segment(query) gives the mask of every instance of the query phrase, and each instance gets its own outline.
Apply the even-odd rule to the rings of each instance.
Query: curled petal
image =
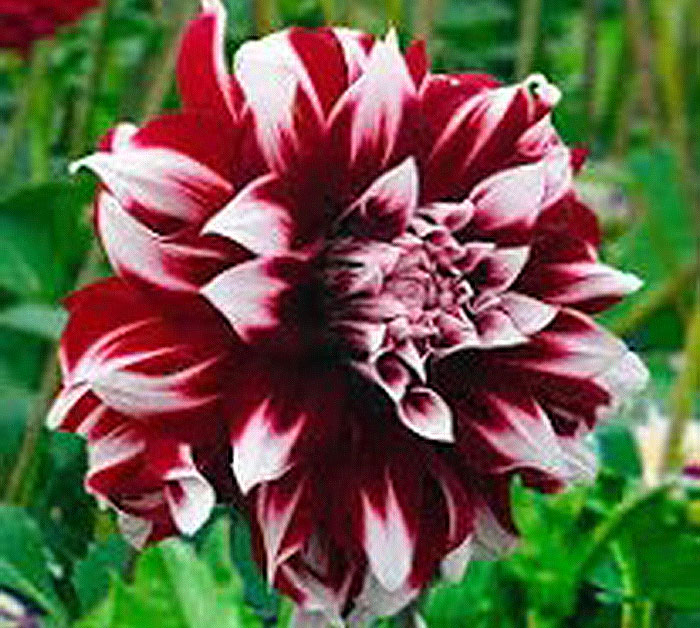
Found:
[[[424,438],[444,442],[454,442],[452,412],[447,403],[434,391],[428,388],[413,387],[401,400],[398,409],[399,417],[408,428]]]
[[[133,279],[164,290],[193,293],[197,291],[198,285],[227,263],[230,251],[203,240],[168,238],[154,232],[123,209],[117,200],[106,191],[99,195],[96,205],[96,216],[97,228],[111,264],[120,275],[128,279]]]
[[[100,178],[120,204],[130,209],[134,204],[144,207],[151,212],[187,224],[197,223],[205,218],[213,208],[220,206],[233,193],[232,185],[211,169],[179,152],[163,148],[136,148],[131,146],[115,153],[97,152],[72,164],[73,172],[84,166],[94,171]]]

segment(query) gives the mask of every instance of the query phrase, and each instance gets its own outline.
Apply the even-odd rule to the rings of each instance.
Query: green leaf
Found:
[[[111,578],[121,573],[124,567],[128,554],[128,545],[120,534],[113,534],[103,541],[91,544],[87,557],[76,563],[72,577],[73,586],[80,602],[81,609],[85,612],[93,608],[109,594]]]
[[[82,212],[92,196],[93,183],[84,181],[57,180],[47,183],[23,187],[0,199],[0,288],[14,294],[44,299],[55,298],[70,289],[72,276],[78,266],[89,241],[89,231]]]
[[[58,341],[67,321],[67,314],[63,308],[43,303],[35,303],[27,302],[10,306],[0,311],[0,326],[12,330],[34,335],[52,341]]]
[[[231,548],[233,561],[242,577],[244,584],[245,598],[247,602],[264,622],[273,622],[279,616],[280,606],[280,597],[264,580],[257,565],[253,559],[251,551],[251,536],[248,524],[242,516],[237,515],[232,523],[231,534]]]
[[[75,559],[85,556],[93,532],[95,516],[95,501],[84,489],[83,481],[87,467],[85,449],[83,440],[75,435],[55,432],[46,432],[46,452],[38,469],[38,479],[31,501],[30,511],[41,527],[54,555],[68,568]]]
[[[0,386],[0,487],[4,486],[13,464],[23,436],[27,415],[35,397],[30,391],[17,388],[12,390],[5,386]]]
[[[689,523],[686,514],[686,505],[673,499],[667,499],[651,503],[639,512],[625,527],[621,541],[622,550],[633,571],[638,596],[681,610],[700,610],[700,528]]]
[[[157,626],[161,628],[256,628],[260,625],[244,610],[240,583],[232,572],[228,572],[222,567],[216,546],[220,544],[219,540],[212,541],[206,551],[207,559],[199,558],[191,545],[179,540],[169,540],[147,550],[138,560],[133,585],[126,585],[114,577],[108,598],[90,615],[79,622],[76,628],[141,628],[145,626]],[[212,572],[211,564],[217,565],[216,569]]]
[[[39,607],[52,615],[55,620],[62,622],[65,618],[65,612],[54,588],[49,569],[50,555],[45,547],[41,533],[37,525],[22,508],[10,506],[0,506],[0,586],[18,592],[34,602]]]

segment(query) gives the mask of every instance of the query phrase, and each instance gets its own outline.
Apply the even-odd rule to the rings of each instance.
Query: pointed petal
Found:
[[[499,306],[510,318],[516,328],[523,334],[529,336],[535,334],[548,326],[554,319],[559,311],[558,307],[547,304],[531,297],[514,292],[507,292],[500,295]]]
[[[450,552],[443,558],[440,568],[441,574],[448,582],[457,583],[462,581],[473,556],[474,552],[474,548],[473,535],[468,535],[461,545]]]
[[[279,302],[282,294],[289,289],[290,285],[280,270],[280,265],[277,258],[258,258],[235,266],[221,273],[200,290],[202,295],[210,301],[229,322],[233,328],[243,340],[250,341],[259,332],[269,332],[279,326]]]
[[[419,187],[418,169],[414,157],[409,157],[397,167],[385,173],[373,182],[351,208],[354,228],[364,235],[381,240],[391,240],[404,232],[418,205]]]
[[[572,175],[568,150],[562,147],[549,153],[537,162],[503,170],[482,181],[471,192],[469,198],[475,206],[474,216],[470,227],[478,233],[492,237],[521,238],[527,238],[542,211],[558,201],[572,188]]]
[[[420,436],[426,439],[443,442],[454,442],[454,436],[452,411],[444,400],[432,389],[413,386],[401,400],[398,409],[399,418],[407,427]]]
[[[328,136],[328,144],[333,162],[349,164],[349,171],[353,176],[342,184],[354,191],[360,186],[365,187],[382,170],[409,155],[407,139],[412,136],[410,111],[417,106],[416,89],[398,45],[396,35],[392,30],[384,41],[377,42],[372,49],[365,72],[340,98],[330,116]]]
[[[324,230],[324,217],[321,208],[305,206],[299,208],[298,200],[284,181],[274,174],[269,174],[254,180],[234,197],[232,201],[212,217],[203,229],[203,233],[213,233],[229,238],[256,254],[267,256],[282,254],[294,248],[301,248],[312,243]]]
[[[397,591],[406,581],[410,572],[414,550],[414,538],[410,531],[400,506],[391,480],[387,477],[384,499],[380,509],[374,505],[366,494],[362,494],[362,506],[364,526],[364,545],[371,568],[380,583],[390,592]]]
[[[232,124],[237,117],[237,113],[240,106],[232,80],[226,69],[224,45],[226,22],[226,11],[219,0],[207,0],[203,5],[203,12],[189,24],[180,45],[177,67],[178,88],[185,109],[211,111],[225,124]]]
[[[304,426],[304,416],[300,416],[287,430],[279,430],[272,415],[274,409],[269,400],[264,400],[251,415],[246,424],[238,435],[232,439],[233,461],[232,466],[235,477],[243,493],[247,494],[255,485],[277,479],[283,475],[292,465],[290,454]]]
[[[306,480],[302,478],[289,478],[281,483],[262,484],[256,489],[255,502],[255,512],[262,535],[266,557],[267,579],[270,584],[274,583],[277,570],[286,560],[301,549],[308,535],[309,531],[298,527],[296,520],[302,501]]]
[[[305,146],[316,138],[331,107],[348,85],[342,50],[330,31],[314,31],[294,28],[266,36],[262,40],[247,42],[237,50],[234,61],[235,73],[255,118],[258,140],[269,166],[277,171],[284,170],[290,161],[289,148],[295,152],[303,152]],[[300,126],[298,116],[300,103],[309,103],[305,115],[316,119],[306,121],[306,126]]]

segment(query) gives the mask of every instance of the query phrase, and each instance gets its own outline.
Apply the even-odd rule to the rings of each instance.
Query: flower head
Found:
[[[26,54],[36,40],[52,35],[59,26],[76,21],[88,10],[97,6],[100,0],[0,0],[0,48],[16,49]]]
[[[106,138],[99,151],[75,164],[92,169],[102,180],[96,203],[96,227],[117,277],[82,291],[67,302],[72,316],[62,344],[64,386],[51,416],[51,424],[86,435],[92,458],[87,487],[122,513],[140,543],[178,531],[191,532],[205,520],[216,496],[246,508],[252,522],[256,554],[268,579],[300,604],[301,625],[317,612],[333,620],[395,613],[440,570],[459,578],[471,556],[492,556],[514,544],[515,532],[509,509],[508,488],[513,474],[540,490],[553,491],[593,472],[593,458],[580,442],[603,412],[644,383],[646,372],[640,361],[589,317],[638,287],[638,279],[599,263],[597,219],[576,195],[571,179],[580,160],[561,142],[549,119],[560,93],[540,75],[509,88],[484,75],[431,75],[423,46],[415,44],[402,55],[393,31],[382,41],[349,29],[290,29],[241,46],[229,76],[222,56],[225,13],[217,0],[209,0],[184,37],[177,68],[183,111],[153,120],[141,129],[121,124]]]

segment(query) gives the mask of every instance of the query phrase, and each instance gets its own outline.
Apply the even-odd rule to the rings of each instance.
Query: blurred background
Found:
[[[436,585],[417,607],[429,628],[700,628],[700,303],[698,289],[700,256],[700,2],[692,0],[229,0],[228,53],[246,39],[286,25],[346,24],[380,34],[394,23],[405,44],[415,37],[426,39],[435,71],[474,70],[511,82],[540,70],[565,94],[554,115],[565,141],[590,148],[590,159],[579,180],[580,192],[598,212],[604,228],[604,259],[645,279],[645,288],[600,318],[642,354],[652,373],[650,388],[599,429],[592,443],[600,455],[601,471],[595,485],[546,498],[515,485],[512,497],[524,541],[512,557],[497,563],[473,563],[461,585]],[[46,432],[42,424],[57,384],[55,346],[66,318],[59,301],[71,290],[110,272],[91,234],[90,204],[95,181],[87,174],[69,178],[66,164],[89,149],[118,120],[140,121],[178,104],[172,79],[181,28],[197,9],[196,0],[104,0],[80,20],[24,48],[0,50],[0,628],[76,625],[80,628],[219,628],[287,626],[291,607],[268,590],[250,559],[246,523],[223,509],[194,541],[169,541],[138,556],[117,536],[113,519],[83,492],[84,450],[77,437]],[[411,612],[379,625],[419,626]],[[5,3],[0,0],[0,32]]]

